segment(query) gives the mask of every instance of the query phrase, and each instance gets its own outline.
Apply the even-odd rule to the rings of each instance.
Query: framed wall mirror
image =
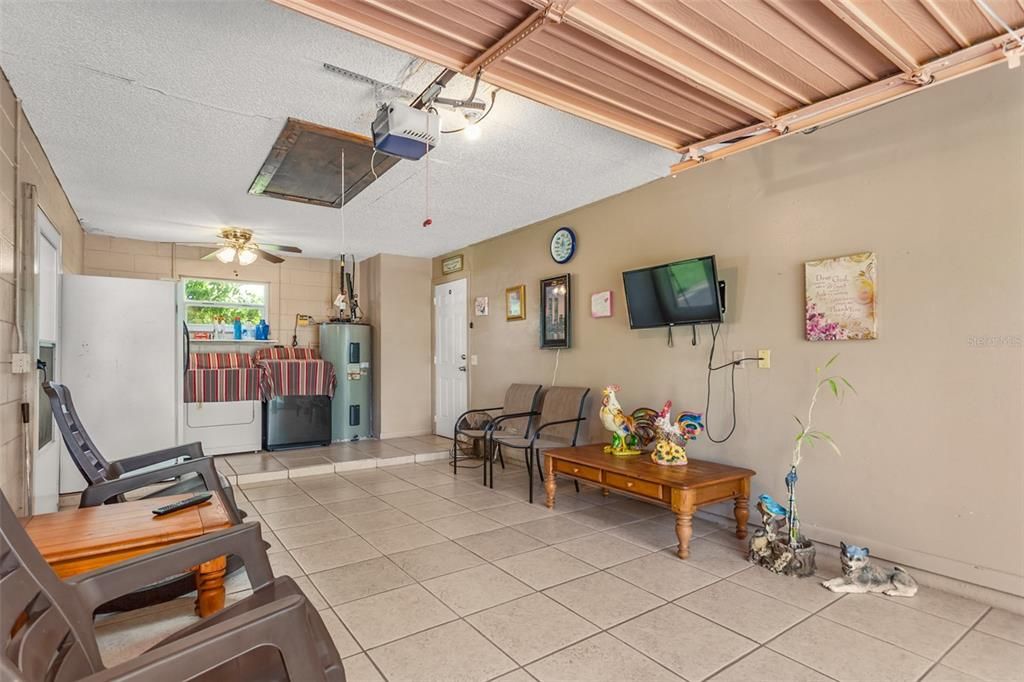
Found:
[[[571,304],[570,275],[566,274],[541,280],[541,348],[559,349],[564,348],[569,348],[571,343]]]

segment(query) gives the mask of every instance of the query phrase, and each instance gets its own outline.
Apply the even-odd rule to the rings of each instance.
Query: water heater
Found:
[[[340,322],[336,323],[324,323],[320,325],[320,354],[323,359],[333,364],[337,378],[337,385],[332,404],[332,438],[333,442],[348,441],[372,436],[372,327],[366,324]]]

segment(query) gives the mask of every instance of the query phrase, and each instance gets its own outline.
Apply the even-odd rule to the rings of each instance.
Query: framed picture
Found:
[[[877,339],[876,292],[876,256],[872,251],[805,262],[805,334],[808,341],[866,340]]]
[[[570,347],[571,309],[570,276],[566,274],[550,278],[541,281],[541,348],[557,349]]]
[[[525,307],[525,285],[518,285],[506,289],[505,295],[506,313],[506,320],[510,321],[515,320],[526,320]]]
[[[488,297],[476,297],[474,305],[474,311],[476,316],[489,316],[489,301]]]
[[[442,262],[442,274],[444,275],[453,274],[462,271],[464,267],[464,258],[463,254],[459,254],[444,259]]]
[[[591,295],[591,312],[592,318],[607,318],[612,316],[612,292],[609,290],[595,293]]]

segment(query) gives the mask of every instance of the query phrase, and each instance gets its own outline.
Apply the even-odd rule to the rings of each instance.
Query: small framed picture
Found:
[[[570,347],[571,313],[570,276],[566,274],[542,280],[541,285],[541,348],[559,349]]]
[[[445,258],[442,262],[442,274],[444,275],[453,274],[462,271],[464,267],[464,254],[458,254]]]
[[[474,310],[476,316],[489,316],[489,301],[488,297],[475,297]]]
[[[526,320],[525,307],[525,285],[521,285],[507,288],[505,293],[506,315],[506,320],[510,321],[515,320]]]
[[[592,318],[607,318],[612,316],[612,292],[608,290],[592,294],[591,299],[591,312]]]

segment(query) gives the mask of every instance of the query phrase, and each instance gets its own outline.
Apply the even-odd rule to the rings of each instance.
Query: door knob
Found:
[[[467,371],[467,367],[465,366],[460,366],[459,365],[458,370],[462,372],[466,372]]]

